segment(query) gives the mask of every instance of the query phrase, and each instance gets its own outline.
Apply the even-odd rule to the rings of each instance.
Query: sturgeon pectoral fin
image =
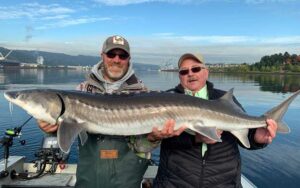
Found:
[[[230,131],[237,139],[238,137],[238,139],[246,148],[250,148],[250,142],[249,144],[248,134],[249,130],[247,129],[242,129],[240,130]]]
[[[82,146],[85,144],[88,138],[88,135],[86,131],[83,131],[79,133],[79,136],[81,143]]]
[[[290,131],[290,129],[287,124],[281,121],[282,122],[278,122],[277,124],[278,128],[277,127],[277,132],[284,133],[289,133]]]
[[[64,152],[68,153],[70,150],[72,144],[80,132],[82,132],[83,129],[81,124],[76,123],[76,121],[68,120],[69,121],[63,120],[61,121],[60,121],[57,133],[58,140],[58,144],[61,150]]]
[[[197,124],[191,128],[190,129],[194,131],[211,139],[216,141],[220,142],[222,141],[218,135],[217,134],[216,127],[205,127],[200,125],[202,125],[201,123],[199,124],[199,123]]]

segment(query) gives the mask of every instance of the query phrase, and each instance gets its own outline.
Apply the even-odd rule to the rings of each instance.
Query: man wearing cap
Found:
[[[165,127],[169,127],[168,134],[162,133],[155,129],[151,135],[148,135],[149,140],[157,141],[163,138],[168,138],[163,140],[161,144],[160,161],[158,172],[154,182],[154,187],[158,188],[189,187],[241,187],[241,160],[238,147],[239,141],[229,132],[218,130],[217,134],[221,136],[222,142],[216,142],[202,135],[185,132],[176,137],[171,129],[175,126],[175,121],[169,121]],[[180,57],[178,63],[180,84],[169,91],[193,96],[209,100],[214,100],[223,96],[226,92],[215,88],[212,83],[208,81],[209,72],[204,63],[203,57],[199,54],[186,53]],[[265,128],[250,129],[248,136],[251,145],[250,149],[259,149],[264,147],[271,142],[276,135],[277,125],[275,121],[270,119],[265,122],[269,125]],[[244,111],[242,107],[234,97],[234,102]]]
[[[86,133],[80,133],[79,158],[76,175],[77,180],[76,187],[81,188],[110,188],[126,187],[135,188],[139,187],[146,169],[149,163],[149,151],[156,145],[148,141],[147,138],[134,136],[130,137],[105,135],[97,135]],[[78,90],[94,93],[104,93],[142,91],[146,90],[145,86],[141,83],[135,75],[130,62],[130,48],[127,40],[120,36],[111,36],[104,42],[101,54],[102,61],[95,65],[88,76],[87,80],[78,85]],[[45,122],[38,121],[40,128],[46,132],[55,132],[58,128]]]

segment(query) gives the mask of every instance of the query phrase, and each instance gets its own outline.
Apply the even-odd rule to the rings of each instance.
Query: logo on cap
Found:
[[[125,42],[123,38],[119,36],[114,36],[113,39],[113,44],[125,45],[124,44]]]

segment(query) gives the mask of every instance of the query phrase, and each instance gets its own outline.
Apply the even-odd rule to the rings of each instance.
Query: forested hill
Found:
[[[248,72],[250,73],[257,72],[276,73],[274,72],[285,73],[292,73],[299,74],[300,72],[300,55],[294,54],[292,54],[292,55],[287,52],[283,53],[281,53],[270,55],[263,56],[260,60],[260,61],[253,64],[242,63],[240,64],[235,64],[219,66],[211,66],[210,69],[213,72],[228,72],[232,73],[237,72]]]
[[[300,72],[300,55],[294,54],[292,54],[292,55],[287,52],[283,53],[285,54],[280,53],[271,55],[263,56],[260,61],[250,66],[250,69],[253,71],[259,70],[260,71],[283,71]]]
[[[37,63],[37,57],[41,55],[44,59],[44,65],[51,66],[63,65],[82,66],[91,66],[97,63],[100,59],[100,57],[94,56],[76,55],[78,56],[69,55],[62,53],[56,53],[41,51],[16,50],[14,50],[8,57],[7,59],[12,60],[14,60],[27,63]],[[134,63],[134,67],[138,69],[148,69],[157,70],[159,67],[155,65],[151,65],[145,64]],[[1,47],[0,48],[0,52],[1,52],[4,57],[10,50],[2,47]]]
[[[35,51],[19,50],[15,50],[6,58],[11,60],[15,60],[27,63],[37,63],[37,57],[39,56],[43,56],[45,65],[53,66],[58,65],[81,65],[83,66],[92,65],[98,62],[99,61],[99,57],[93,56],[87,56],[81,55],[75,56],[69,55],[62,53],[56,53],[40,51]],[[0,47],[0,52],[5,56],[10,50]]]

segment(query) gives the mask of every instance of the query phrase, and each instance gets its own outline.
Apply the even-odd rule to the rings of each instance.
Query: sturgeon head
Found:
[[[4,95],[5,98],[12,103],[17,105],[25,110],[29,114],[33,116],[34,118],[45,121],[52,124],[56,124],[59,117],[63,111],[63,102],[59,95],[57,95],[57,93],[52,90],[38,90],[34,90],[12,91],[5,92]]]

